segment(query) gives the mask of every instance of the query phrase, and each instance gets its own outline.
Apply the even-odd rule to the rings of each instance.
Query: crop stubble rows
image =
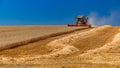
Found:
[[[49,61],[51,60],[46,60],[48,61],[47,64],[53,63],[53,65],[56,61],[58,64],[62,64],[63,62],[67,64],[68,63],[70,63],[70,67],[78,66],[79,68],[79,65],[74,65],[74,63],[75,62],[76,63],[76,62],[81,63],[81,61],[88,62],[88,61],[91,63],[85,63],[86,65],[82,67],[86,67],[87,64],[89,68],[90,67],[89,64],[93,63],[96,59],[96,63],[93,64],[93,66],[97,63],[105,63],[105,65],[103,64],[97,65],[105,67],[106,65],[108,68],[111,67],[117,67],[113,65],[109,65],[109,62],[113,62],[113,60],[111,58],[107,57],[108,55],[116,57],[114,61],[119,61],[119,59],[120,56],[118,56],[119,50],[120,52],[119,48],[110,48],[110,53],[109,51],[105,52],[99,51],[101,52],[97,53],[96,53],[95,49],[103,47],[108,43],[108,44],[112,41],[114,40],[114,36],[120,32],[120,30],[119,32],[120,27],[104,26],[100,27],[91,29],[81,30],[83,31],[78,31],[68,34],[61,35],[59,36],[53,37],[43,40],[33,43],[28,44],[24,46],[17,47],[12,49],[5,50],[0,52],[0,55],[13,56],[13,55],[16,56],[20,54],[23,55],[37,55],[35,56],[41,55],[41,56],[45,54],[54,56],[55,55],[55,57],[59,57],[59,56],[61,53],[61,49],[63,54],[64,53],[64,51],[68,56],[70,51],[71,54],[71,51],[69,50],[69,45],[74,47],[78,49],[78,51],[74,54],[71,55],[71,58],[74,60],[74,62],[72,62],[66,57],[67,58],[65,59],[69,61],[62,60],[59,60],[59,59],[54,62]],[[38,58],[40,57],[29,57],[31,56],[24,58],[25,60],[23,61],[19,60],[20,63],[28,63],[30,62],[25,62],[27,61],[31,59],[31,60],[33,59],[34,60],[29,63],[39,64],[37,63],[44,64],[40,62],[42,60]],[[60,44],[64,45],[61,47],[60,45],[60,49],[55,47],[51,47],[54,45],[55,46],[60,43]],[[56,50],[51,51],[51,54],[46,54],[49,53],[51,48]],[[55,54],[59,54],[59,55],[56,56]],[[63,67],[59,65],[58,65],[61,68]],[[18,52],[14,52],[17,50],[18,50]],[[66,49],[67,49],[67,53],[66,53]],[[106,63],[107,62],[108,62],[107,66]],[[61,55],[63,56],[64,56],[64,54]],[[53,45],[51,45],[52,42]],[[48,48],[45,47],[48,46]],[[77,56],[78,58],[78,59],[76,58]],[[80,59],[81,57],[82,59],[82,60]],[[89,61],[90,59],[92,61]],[[106,62],[104,62],[105,59]],[[65,67],[67,67],[66,64]],[[44,50],[39,50],[42,49]],[[93,55],[92,53],[93,50]],[[66,47],[67,45],[68,47]],[[104,51],[104,49],[102,50]],[[117,52],[117,56],[116,54]],[[104,56],[104,60],[103,58]],[[117,57],[118,59],[116,59]],[[88,58],[89,60],[87,60]],[[50,44],[50,47],[49,45]],[[109,59],[111,60],[108,60]]]

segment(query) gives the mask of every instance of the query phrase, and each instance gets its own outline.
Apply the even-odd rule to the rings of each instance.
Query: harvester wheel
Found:
[[[89,25],[89,29],[90,28],[93,26]]]

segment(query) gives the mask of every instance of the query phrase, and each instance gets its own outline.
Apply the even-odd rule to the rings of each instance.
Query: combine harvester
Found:
[[[76,19],[77,23],[76,21],[76,24],[68,24],[69,27],[80,27],[91,28],[91,24],[88,24],[88,17],[84,16],[77,16]]]

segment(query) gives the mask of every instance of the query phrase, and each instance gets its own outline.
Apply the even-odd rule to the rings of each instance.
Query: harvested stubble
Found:
[[[79,28],[72,28],[65,26],[32,26],[22,27],[18,26],[20,27],[1,27],[0,34],[0,50],[3,50],[8,48],[12,48],[18,46],[23,45],[34,42],[40,40],[55,36],[56,36],[67,33],[75,31],[81,29]]]
[[[74,53],[80,51],[81,49],[79,50],[79,48],[74,47],[76,45],[76,43],[78,43],[80,41],[78,40],[80,38],[80,40],[84,40],[85,38],[88,38],[92,36],[96,36],[96,35],[98,32],[105,32],[105,31],[108,31],[108,29],[113,28],[111,26],[102,26],[102,27],[98,27],[99,28],[92,29],[88,31],[85,31],[85,32],[75,33],[65,37],[58,39],[55,40],[49,43],[48,43],[48,45],[47,45],[49,49],[51,49],[54,53],[55,51],[59,51],[60,50],[61,51],[61,48],[63,50],[62,52],[63,54],[60,53],[59,55],[59,57],[60,55],[66,55],[64,53],[66,53],[66,52],[68,53],[67,50],[69,50],[69,48],[65,50],[63,49],[66,48],[66,46],[73,46],[74,48],[77,49],[72,51],[72,52],[69,52],[69,55],[70,53]],[[89,41],[91,41],[90,39]],[[85,43],[84,41],[83,43]],[[91,34],[93,34],[91,35]],[[76,41],[77,41],[77,42]],[[99,41],[98,41],[99,42]],[[68,55],[68,54],[67,55]]]
[[[52,50],[53,51],[48,54],[45,55],[31,54],[35,56],[27,56],[27,57],[23,55],[25,57],[13,57],[15,58],[9,57],[0,57],[5,59],[0,60],[0,63],[17,64],[24,64],[22,65],[29,64],[37,64],[32,66],[34,67],[40,64],[42,66],[38,66],[38,68],[41,67],[45,68],[44,65],[47,65],[48,67],[49,68],[57,67],[60,68],[68,68],[66,67],[73,68],[71,67],[75,68],[75,67],[79,68],[83,67],[84,68],[103,68],[119,68],[120,66],[120,59],[119,53],[120,55],[119,45],[120,39],[117,37],[120,37],[119,32],[120,27],[107,26],[103,26],[101,27],[95,28],[88,30],[79,31],[74,33],[68,34],[64,36],[50,40],[49,42],[44,42],[48,45],[46,47],[50,50]],[[56,57],[55,59],[50,59],[55,56]],[[57,58],[57,57],[61,56],[60,57],[62,58]],[[8,50],[8,54],[9,52],[11,50]],[[76,52],[77,52],[77,54],[73,54]],[[33,43],[37,45],[39,44]],[[40,50],[36,51],[39,52],[39,51]],[[53,65],[56,64],[56,66]],[[7,50],[6,53],[7,55]],[[36,52],[31,52],[34,53]],[[48,57],[50,58],[45,58]],[[5,56],[5,53],[4,54]],[[69,56],[66,56],[67,55]],[[65,56],[67,57],[64,57]]]
[[[107,43],[104,44],[103,47],[98,48],[91,50],[89,50],[85,53],[79,56],[82,57],[88,57],[92,59],[90,61],[93,63],[105,63],[119,65],[120,61],[120,54],[119,56],[120,52],[120,28],[117,30],[119,30],[117,34],[116,34],[111,38],[112,40]]]

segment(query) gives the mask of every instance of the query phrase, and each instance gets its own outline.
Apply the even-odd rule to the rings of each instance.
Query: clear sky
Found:
[[[74,23],[75,21],[75,17],[78,15],[85,15],[89,17],[90,23],[95,24],[107,24],[116,25],[120,25],[120,0],[0,0],[0,25],[64,25],[70,23]]]

